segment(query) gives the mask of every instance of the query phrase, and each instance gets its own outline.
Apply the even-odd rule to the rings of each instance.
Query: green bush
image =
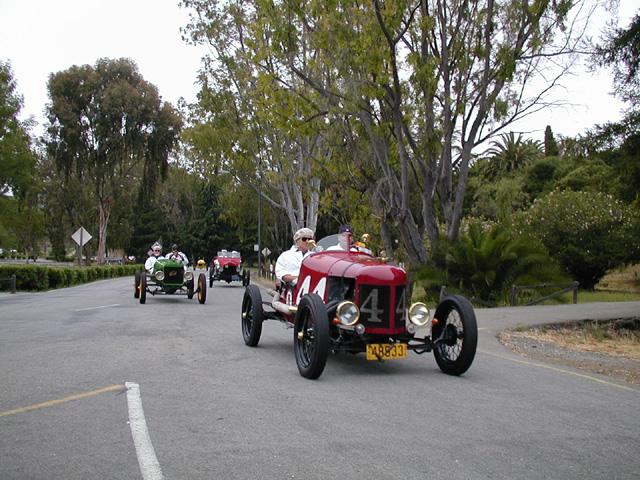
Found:
[[[123,266],[79,267],[51,267],[40,265],[0,265],[0,278],[9,278],[16,274],[16,291],[39,291],[67,287],[101,279],[125,276],[133,276],[135,271],[141,269],[138,264]],[[10,284],[0,284],[0,291],[10,291]]]
[[[440,285],[446,285],[447,290],[457,292],[466,296],[496,303],[508,304],[512,285],[530,285],[562,283],[570,280],[550,257],[542,245],[531,237],[517,234],[510,226],[503,224],[486,224],[479,221],[471,221],[466,229],[462,229],[458,241],[452,242],[443,237],[440,241],[438,249],[433,255],[433,264],[416,271],[415,280],[428,292],[436,293]],[[525,295],[537,298],[548,292],[536,291]]]
[[[595,192],[556,191],[537,200],[523,217],[522,229],[531,233],[541,240],[552,256],[580,283],[580,287],[589,290],[593,289],[609,270],[640,261],[640,245],[637,240],[640,236],[640,216],[639,212],[608,195]]]

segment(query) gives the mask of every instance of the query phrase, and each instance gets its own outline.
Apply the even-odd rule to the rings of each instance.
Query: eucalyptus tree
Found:
[[[337,127],[341,137],[356,141],[336,143],[344,148],[356,147],[348,153],[369,151],[360,179],[370,181],[369,189],[376,216],[381,219],[383,232],[390,227],[399,232],[411,264],[427,263],[429,257],[424,236],[434,246],[443,227],[449,239],[457,239],[473,150],[512,122],[542,106],[545,93],[556,84],[559,75],[547,77],[548,83],[530,95],[526,92],[530,80],[544,69],[547,58],[566,68],[564,61],[575,48],[582,32],[574,21],[578,17],[586,18],[583,1],[513,0],[374,0],[364,3],[351,0],[304,0],[293,2],[258,0],[219,3],[211,0],[191,0],[182,3],[198,12],[189,29],[195,42],[205,40],[212,45],[228,45],[228,22],[243,23],[241,40],[230,59],[242,58],[260,92],[253,106],[257,111],[285,112],[283,98],[292,118],[302,120],[323,118],[322,122],[300,122],[309,130],[329,125]],[[206,72],[210,74],[213,64],[207,64]],[[295,108],[304,109],[304,116]]]
[[[94,198],[99,214],[98,243],[97,255],[99,264],[104,261],[108,224],[114,202],[120,190],[155,185],[156,179],[166,174],[168,157],[177,144],[183,120],[169,103],[161,101],[157,88],[143,79],[134,62],[128,59],[112,59],[102,58],[94,65],[73,66],[67,70],[50,75],[48,83],[50,102],[47,107],[49,124],[47,144],[49,153],[66,176],[92,186]]]
[[[29,130],[29,121],[25,122],[18,118],[23,105],[23,98],[17,91],[17,84],[14,78],[10,63],[0,61],[0,195],[17,193],[31,184],[34,177],[36,158],[32,148]]]
[[[202,85],[198,103],[192,111],[192,127],[185,132],[184,137],[188,144],[188,154],[191,158],[207,162],[210,166],[210,175],[223,170],[231,172],[235,180],[252,187],[270,207],[286,212],[292,232],[303,226],[316,229],[320,195],[320,179],[318,168],[331,154],[332,147],[327,141],[325,135],[326,126],[316,117],[317,105],[299,100],[314,93],[300,81],[286,64],[273,62],[269,53],[274,46],[269,36],[256,33],[256,28],[263,20],[251,2],[227,2],[223,3],[188,0],[182,3],[196,11],[188,28],[192,42],[207,44],[211,50],[200,78]]]

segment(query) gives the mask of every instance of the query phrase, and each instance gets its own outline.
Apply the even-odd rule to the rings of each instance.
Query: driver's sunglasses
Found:
[[[303,237],[299,239],[303,241],[303,242],[307,242],[313,239],[309,237]]]

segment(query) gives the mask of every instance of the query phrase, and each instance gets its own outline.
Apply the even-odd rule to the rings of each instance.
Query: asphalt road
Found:
[[[243,289],[239,283],[213,285],[203,306],[185,297],[149,297],[145,306],[133,298],[132,278],[108,280],[58,291],[0,296],[0,479],[333,479],[637,479],[640,471],[640,389],[633,385],[580,371],[542,364],[513,354],[496,340],[496,332],[503,328],[577,319],[625,317],[640,313],[640,302],[488,309],[476,310],[480,330],[478,352],[469,372],[456,378],[440,372],[431,353],[383,363],[367,361],[363,355],[331,356],[322,377],[312,382],[299,376],[293,354],[292,332],[276,321],[266,322],[258,348],[245,347],[241,334],[240,313]]]

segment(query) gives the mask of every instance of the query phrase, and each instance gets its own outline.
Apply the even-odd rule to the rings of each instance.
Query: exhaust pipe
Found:
[[[297,307],[295,306],[288,305],[280,301],[280,294],[272,289],[268,289],[267,291],[273,298],[271,305],[275,310],[285,314],[295,314],[297,311]]]

